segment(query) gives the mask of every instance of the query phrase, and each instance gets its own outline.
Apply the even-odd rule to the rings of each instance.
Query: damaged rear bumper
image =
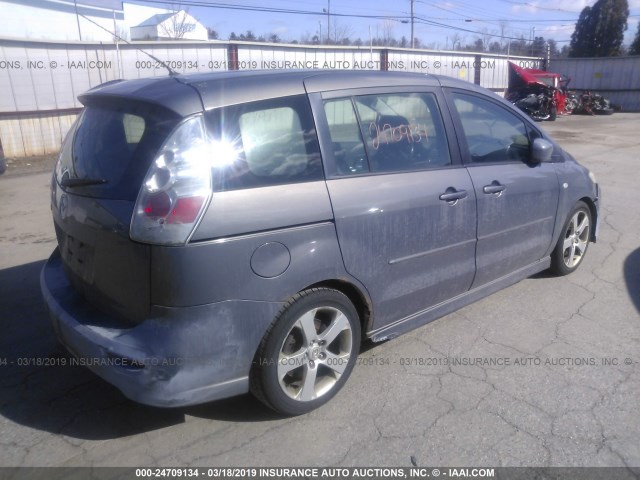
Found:
[[[228,397],[248,392],[251,365],[260,341],[282,304],[277,302],[261,302],[234,300],[190,307],[170,307],[152,306],[149,318],[135,326],[110,317],[88,304],[73,288],[65,275],[60,254],[56,249],[45,265],[41,274],[41,288],[56,334],[61,342],[76,358],[75,363],[86,367],[122,391],[125,396],[140,403],[163,407],[191,405]]]

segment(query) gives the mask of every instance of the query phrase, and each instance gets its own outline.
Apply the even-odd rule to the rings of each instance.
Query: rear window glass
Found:
[[[98,180],[103,183],[71,187],[84,195],[124,199],[135,199],[143,177],[153,157],[171,130],[178,123],[178,118],[157,108],[143,105],[133,106],[124,106],[100,104],[86,107],[67,138],[58,172],[58,182],[64,178]]]
[[[268,186],[283,184],[316,181],[324,178],[314,125],[307,99],[303,96],[294,96],[227,107],[207,112],[205,117],[209,134],[214,145],[212,163],[214,170],[214,187],[215,191]]]

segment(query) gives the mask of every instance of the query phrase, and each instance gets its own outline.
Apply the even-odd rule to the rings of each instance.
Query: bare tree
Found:
[[[319,39],[320,41],[318,34],[313,34],[313,35],[308,31],[304,32],[306,33],[301,34],[299,40],[300,44],[312,44],[316,45],[319,44]]]
[[[186,10],[179,9],[176,11],[173,7],[172,9],[175,13],[165,22],[160,24],[159,34],[160,33],[167,37],[177,39],[182,39],[187,33],[192,31],[195,26],[191,18]]]
[[[112,35],[114,43],[115,42],[121,39],[127,40],[130,38],[129,29],[124,26],[120,24],[118,24],[115,29],[115,31],[113,35]]]
[[[492,39],[496,36],[497,31],[489,31],[485,28],[480,31],[481,36],[477,38],[476,42],[478,46],[481,46],[483,52],[489,51],[490,44]]]
[[[333,43],[346,45],[350,44],[350,38],[353,34],[353,28],[350,24],[341,22],[337,18],[332,19]]]
[[[391,20],[385,20],[382,26],[382,44],[386,46],[392,46],[396,41],[394,37],[394,32],[395,26]]]
[[[458,49],[460,48],[463,41],[464,41],[464,37],[462,36],[457,32],[451,37],[452,46],[452,50],[456,50],[456,44],[458,45]]]

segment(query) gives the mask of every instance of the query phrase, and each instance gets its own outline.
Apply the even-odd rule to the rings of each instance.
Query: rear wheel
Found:
[[[575,271],[582,262],[587,250],[589,243],[591,231],[591,212],[588,206],[581,201],[576,204],[563,228],[562,233],[554,250],[551,257],[552,261],[551,270],[558,275],[566,275]]]
[[[348,297],[335,290],[324,288],[305,290],[294,297],[280,312],[263,338],[256,357],[251,377],[251,391],[255,396],[272,409],[287,415],[299,415],[317,408],[330,400],[342,388],[353,368],[360,348],[360,326],[358,314]]]

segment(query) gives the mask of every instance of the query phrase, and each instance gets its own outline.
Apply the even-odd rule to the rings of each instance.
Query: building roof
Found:
[[[154,15],[138,25],[136,27],[142,27],[155,26],[160,24],[176,14],[176,12],[169,12],[171,13],[158,14]]]

